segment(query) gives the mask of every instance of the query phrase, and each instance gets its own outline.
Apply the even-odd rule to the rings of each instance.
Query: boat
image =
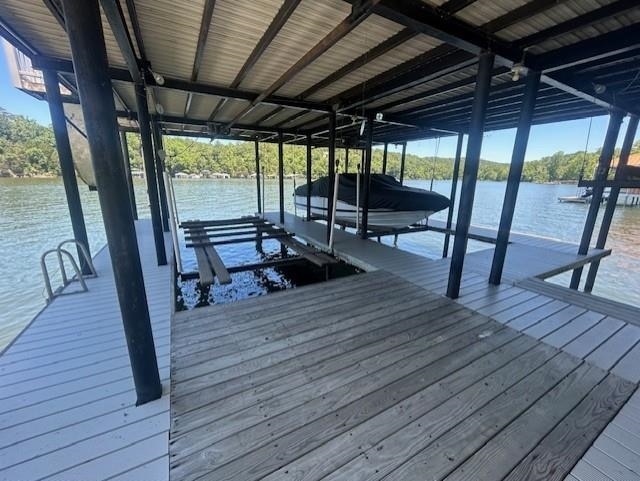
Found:
[[[586,189],[582,194],[574,196],[559,196],[558,198],[559,202],[564,203],[575,203],[586,204],[590,203],[593,193],[592,189]]]
[[[404,186],[392,176],[383,174],[372,174],[370,183],[368,227],[375,230],[401,228],[413,225],[426,219],[434,213],[450,207],[450,200],[441,194],[427,190]],[[362,214],[362,206],[357,212],[357,174],[341,174],[339,178],[338,199],[336,207],[336,224],[351,226],[358,225]],[[326,176],[313,181],[310,186],[310,193],[311,215],[327,218],[327,209],[330,178]],[[295,203],[298,208],[307,209],[307,194],[309,187],[306,183],[295,190]],[[360,194],[360,205],[362,205],[363,177],[361,177]]]

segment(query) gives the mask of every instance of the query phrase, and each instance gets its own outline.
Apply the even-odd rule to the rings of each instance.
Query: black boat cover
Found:
[[[436,212],[448,208],[451,203],[447,197],[432,191],[404,186],[392,176],[381,174],[371,174],[369,209],[385,209],[401,211],[431,211]],[[340,174],[339,180],[338,199],[343,202],[356,206],[356,190],[357,174]],[[329,177],[325,176],[311,182],[311,196],[318,197],[327,197],[329,192]],[[308,187],[306,183],[295,190],[295,195],[306,197]],[[363,184],[364,176],[361,176],[360,193],[362,206]]]

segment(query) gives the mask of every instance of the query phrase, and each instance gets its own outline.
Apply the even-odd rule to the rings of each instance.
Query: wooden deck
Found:
[[[44,309],[0,357],[0,479],[8,481],[61,480],[67,481],[118,480],[147,480],[160,481],[168,479],[169,392],[169,344],[171,304],[170,267],[157,267],[150,221],[138,221],[136,226],[162,382],[166,393],[161,399],[135,408],[136,399],[108,251],[104,248],[93,260],[100,277],[87,280],[89,292],[60,297]]]
[[[164,480],[171,479],[372,480],[450,479],[490,480],[553,479],[619,481],[640,481],[640,393],[632,394],[640,380],[640,329],[629,314],[605,304],[560,298],[554,290],[533,289],[517,272],[499,287],[489,287],[481,263],[467,262],[460,297],[455,303],[443,297],[448,275],[447,260],[432,260],[337,231],[338,254],[373,272],[235,303],[176,314],[171,328],[170,268],[156,266],[149,221],[140,221],[137,230],[165,396],[161,400],[137,407],[107,249],[94,259],[100,278],[88,280],[90,292],[55,299],[0,357],[0,480]],[[292,230],[320,247],[326,231],[322,225],[303,223]],[[570,249],[539,238],[536,247],[570,254]]]
[[[523,473],[536,473],[531,479],[563,479],[636,388],[636,384],[387,272],[373,272],[218,307],[176,314],[172,328],[171,473],[172,480],[383,480],[466,479],[473,480],[528,479]]]

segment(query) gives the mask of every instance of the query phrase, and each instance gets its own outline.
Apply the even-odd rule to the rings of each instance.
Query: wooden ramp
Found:
[[[0,357],[0,481],[59,480],[63,481],[126,480],[168,480],[169,390],[169,343],[171,307],[171,270],[169,266],[157,267],[150,220],[135,222],[161,378],[165,392],[161,399],[138,407],[115,288],[108,249],[101,250],[93,261],[100,277],[87,280],[88,292],[59,297],[43,310]]]
[[[536,479],[563,479],[636,388],[635,384],[389,273],[381,270],[230,304],[176,314],[172,329],[171,480],[363,480],[471,480],[528,479],[522,473],[536,473]]]

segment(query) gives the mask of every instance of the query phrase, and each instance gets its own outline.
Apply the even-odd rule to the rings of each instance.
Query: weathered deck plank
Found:
[[[177,347],[173,352],[171,466],[173,480],[329,480],[422,479],[425,461],[437,480],[473,467],[478,479],[500,479],[485,471],[485,457],[507,456],[499,476],[505,476],[554,430],[605,376],[606,372],[471,310],[383,271],[335,281],[327,288],[339,293],[342,281],[350,286],[342,304],[333,308],[309,300],[318,298],[312,289],[267,299],[270,313],[263,323],[259,317],[259,301],[222,307],[220,315],[202,316],[175,325]],[[556,303],[539,322],[567,307],[550,299],[514,287],[511,292],[479,286],[475,306],[489,314],[503,313],[507,321]],[[536,434],[516,452],[509,448],[524,426],[534,426]],[[601,430],[576,430],[571,433],[588,446]],[[607,411],[612,417],[620,406],[606,398]],[[201,344],[200,336],[208,331],[219,334]],[[308,305],[299,315],[289,315],[295,305]],[[234,309],[238,310],[242,324],[234,327]],[[573,465],[566,465],[561,470],[566,476]],[[192,323],[194,330],[177,332]],[[278,302],[289,316],[278,313]],[[439,284],[441,276],[429,285]]]

